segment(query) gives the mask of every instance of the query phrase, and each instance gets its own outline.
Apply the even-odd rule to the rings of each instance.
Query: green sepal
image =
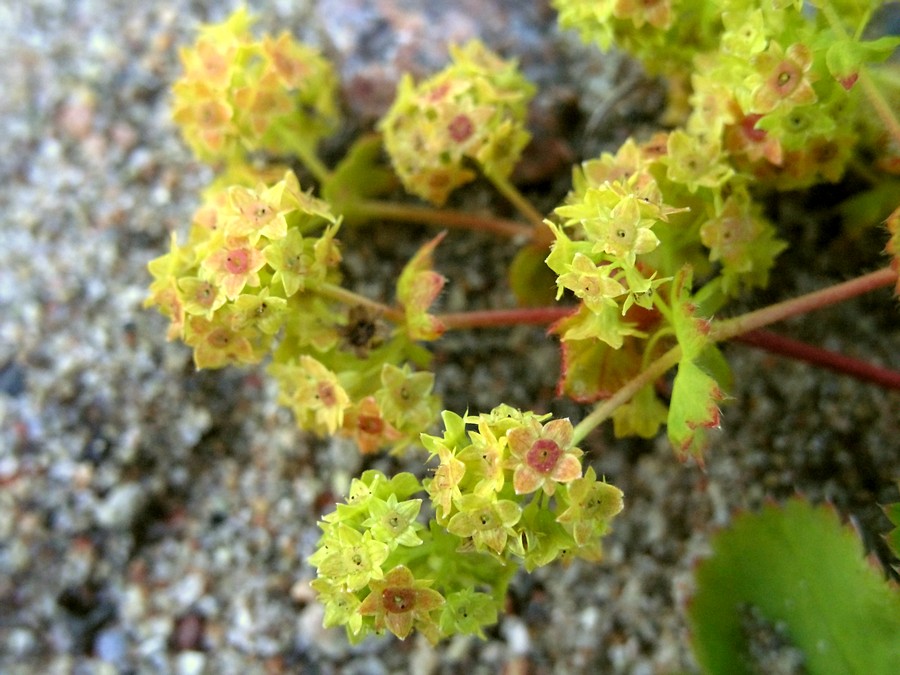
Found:
[[[668,408],[658,399],[652,384],[648,384],[638,391],[636,395],[627,403],[617,408],[613,414],[614,432],[616,437],[637,436],[649,439],[656,436],[661,425],[667,422]]]
[[[760,623],[778,632],[778,636],[801,652],[804,672],[822,675],[853,673],[888,675],[900,672],[900,593],[885,582],[880,572],[867,563],[857,534],[841,524],[834,510],[794,498],[783,507],[768,505],[758,514],[745,513],[736,518],[733,525],[713,539],[713,556],[699,565],[696,575],[697,590],[688,611],[695,654],[705,673],[735,675],[761,672],[762,664],[752,662],[748,637],[758,633]]]
[[[849,90],[855,83],[859,74],[859,70],[864,64],[883,61],[891,55],[900,43],[900,36],[886,36],[875,40],[862,42],[849,38],[839,39],[831,43],[827,49],[825,59],[827,68],[831,74],[844,88]]]
[[[441,233],[420,248],[403,269],[397,283],[397,299],[403,307],[407,334],[411,340],[435,340],[443,334],[444,326],[438,319],[426,312],[440,293],[446,280],[443,276],[432,270],[432,258],[434,250],[444,237],[446,233]]]

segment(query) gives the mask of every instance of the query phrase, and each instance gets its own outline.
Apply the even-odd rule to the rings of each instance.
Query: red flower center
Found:
[[[357,427],[361,432],[369,434],[380,434],[384,428],[384,422],[380,417],[368,415],[359,415],[357,422]]]
[[[474,131],[474,125],[471,119],[467,116],[463,114],[459,114],[452,120],[448,126],[448,130],[452,139],[460,144],[471,136]]]
[[[230,250],[225,259],[225,268],[228,273],[237,275],[246,274],[250,265],[250,259],[249,252],[245,249]]]
[[[415,607],[415,591],[410,588],[385,588],[382,592],[382,603],[385,610],[389,613],[398,614],[410,611]]]
[[[530,467],[543,474],[548,474],[555,468],[558,461],[563,452],[557,443],[550,439],[543,438],[536,441],[529,450],[526,456],[526,462]]]
[[[777,68],[771,82],[776,93],[780,96],[785,97],[790,95],[798,86],[802,76],[800,69],[796,64],[788,60],[784,60]]]
[[[317,386],[317,397],[327,408],[335,405],[337,401],[337,397],[334,388],[330,383],[324,382],[320,382]]]
[[[740,125],[741,129],[746,138],[750,141],[756,143],[762,142],[765,138],[767,134],[765,130],[757,129],[755,125],[763,116],[759,114],[751,114],[746,116],[741,120]]]

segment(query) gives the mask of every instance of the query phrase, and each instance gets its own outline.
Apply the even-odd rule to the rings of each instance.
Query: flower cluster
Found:
[[[381,634],[385,629],[402,639],[416,629],[433,642],[452,634],[482,634],[483,627],[494,623],[511,572],[484,555],[459,556],[456,552],[460,540],[434,525],[427,529],[418,519],[423,500],[411,497],[423,488],[411,473],[399,473],[389,480],[382,472],[371,470],[351,482],[348,499],[323,519],[319,526],[323,532],[316,551],[308,560],[317,570],[317,578],[311,582],[325,608],[324,626],[343,625],[351,642],[356,642],[373,632]]]
[[[378,471],[368,471],[351,483],[348,500],[322,519],[319,547],[309,560],[318,572],[312,584],[326,608],[325,625],[344,625],[352,642],[385,629],[403,639],[415,628],[432,641],[454,634],[482,634],[483,628],[495,621],[517,560],[529,570],[556,560],[579,557],[595,561],[602,557],[601,539],[624,504],[621,490],[597,478],[592,467],[582,474],[581,451],[572,446],[572,425],[565,419],[554,420],[502,406],[487,414],[463,417],[444,411],[445,431],[442,436],[423,435],[423,443],[439,461],[433,475],[421,484],[410,474],[402,473],[389,480]],[[410,497],[423,490],[430,496],[433,518],[428,529],[418,522],[423,500]]]
[[[347,306],[327,295],[338,289],[340,252],[336,235],[341,222],[326,203],[301,190],[295,175],[288,171],[280,181],[249,187],[238,185],[212,190],[196,214],[186,244],[179,245],[173,233],[169,252],[148,264],[154,279],[145,305],[157,307],[170,321],[168,339],[180,339],[192,347],[197,368],[219,368],[227,365],[257,363],[273,351],[270,370],[280,385],[280,400],[292,410],[300,427],[322,434],[340,434],[355,439],[362,452],[405,447],[437,418],[438,398],[432,394],[433,374],[413,371],[405,362],[417,352],[406,331],[390,331],[377,314],[360,305]],[[240,179],[235,175],[228,175],[227,183]]]
[[[576,28],[584,39],[608,50],[613,43],[637,56],[650,71],[666,73],[676,83],[674,92],[683,87],[690,111],[685,130],[696,140],[680,139],[679,145],[709,160],[720,156],[730,170],[736,170],[781,189],[792,189],[840,179],[858,141],[859,129],[867,124],[861,113],[859,88],[854,86],[863,66],[886,58],[898,46],[897,38],[862,39],[862,28],[882,1],[842,3],[837,13],[826,2],[818,13],[804,11],[802,2],[758,2],[750,0],[693,3],[690,9],[678,0],[639,2],[628,0],[555,0],[562,26]]]
[[[602,554],[600,539],[607,532],[610,521],[622,508],[622,492],[598,478],[591,467],[582,475],[581,450],[572,446],[573,428],[568,419],[546,421],[548,417],[500,405],[489,414],[461,417],[449,411],[444,412],[445,431],[442,437],[423,435],[424,446],[440,461],[432,477],[423,482],[434,506],[436,522],[463,541],[463,549],[489,554],[498,560],[521,559],[528,571],[557,559],[583,558],[598,561]]]
[[[503,60],[475,40],[461,47],[451,47],[452,63],[442,71],[416,85],[408,75],[401,80],[394,104],[380,123],[386,148],[391,158],[394,168],[407,190],[437,205],[442,205],[453,190],[476,177],[470,166],[472,162],[488,176],[504,179],[510,174],[530,136],[524,129],[525,112],[534,88],[518,73],[514,62]]]
[[[198,157],[206,161],[241,161],[247,152],[260,151],[283,154],[286,149],[312,149],[320,139],[334,131],[338,120],[336,93],[337,78],[331,65],[315,50],[297,42],[286,32],[275,38],[254,39],[250,33],[251,18],[243,7],[233,13],[225,23],[202,27],[195,45],[180,52],[185,74],[173,86],[173,117],[180,127],[185,140]]]

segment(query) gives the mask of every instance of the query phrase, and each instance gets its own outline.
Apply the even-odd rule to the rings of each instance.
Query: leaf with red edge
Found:
[[[424,245],[419,250],[405,266],[398,280],[397,287],[397,297],[404,310],[407,335],[414,340],[434,340],[441,336],[445,329],[441,321],[427,312],[441,291],[446,281],[445,277],[432,270],[434,250],[447,233],[441,233]]]
[[[686,265],[676,276],[673,282],[672,293],[673,302],[672,317],[677,340],[682,349],[682,355],[674,382],[667,423],[668,437],[679,457],[684,460],[690,455],[702,463],[702,455],[708,443],[706,430],[719,426],[720,420],[718,403],[724,399],[724,395],[715,379],[699,365],[705,360],[704,352],[712,346],[708,343],[709,321],[696,315],[696,307],[691,298],[692,269]]]
[[[898,279],[895,288],[895,293],[900,296],[900,207],[897,207],[888,217],[885,222],[888,230],[891,236],[886,246],[885,252],[892,256],[891,265],[892,269],[898,273]]]

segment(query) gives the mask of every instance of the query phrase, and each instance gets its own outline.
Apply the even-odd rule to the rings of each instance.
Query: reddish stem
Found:
[[[813,364],[817,366],[854,377],[861,380],[871,382],[887,389],[900,390],[900,373],[877,366],[854,358],[764,330],[754,330],[742,335],[736,336],[734,340],[777,354]]]
[[[549,324],[571,314],[577,308],[571,307],[541,307],[539,308],[528,308],[497,310],[484,310],[442,314],[435,317],[448,329],[461,329],[495,327],[514,325],[544,325]]]

